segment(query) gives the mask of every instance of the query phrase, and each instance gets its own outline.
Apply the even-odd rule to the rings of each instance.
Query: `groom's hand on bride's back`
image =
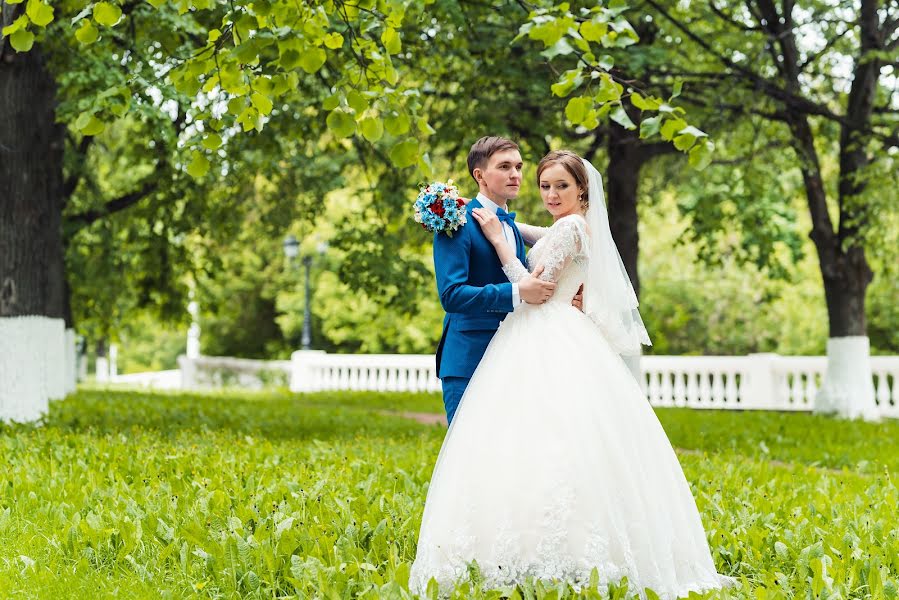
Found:
[[[550,281],[544,281],[538,278],[544,269],[543,265],[539,265],[531,275],[523,279],[519,283],[519,295],[522,301],[531,304],[541,304],[546,302],[553,294],[555,290],[556,284]]]
[[[583,313],[583,283],[579,288],[577,292],[572,301],[572,305]]]

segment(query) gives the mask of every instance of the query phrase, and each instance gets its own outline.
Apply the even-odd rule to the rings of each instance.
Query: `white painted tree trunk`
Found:
[[[66,365],[65,326],[64,319],[48,319],[43,322],[46,329],[47,338],[44,365],[44,378],[48,400],[61,400],[67,395],[65,381]]]
[[[860,418],[870,421],[879,421],[880,412],[876,404],[870,357],[870,344],[868,336],[847,336],[849,337],[830,338],[827,343],[827,368],[815,402],[815,413],[833,414],[850,419]]]
[[[66,394],[74,393],[76,391],[77,379],[77,346],[75,330],[68,327],[65,331],[65,376],[64,385]]]
[[[62,398],[64,394],[65,348],[64,320],[39,316],[0,317],[0,421],[33,422],[47,414],[50,398]]]
[[[108,350],[108,355],[109,361],[108,365],[109,379],[113,381],[118,374],[117,363],[117,345],[111,344]]]
[[[95,378],[96,382],[104,383],[108,382],[110,378],[109,363],[108,358],[97,356],[95,363]]]

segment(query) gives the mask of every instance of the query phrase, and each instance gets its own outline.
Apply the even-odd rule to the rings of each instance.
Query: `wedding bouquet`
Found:
[[[465,204],[459,196],[458,190],[451,179],[446,182],[433,182],[422,187],[414,205],[414,219],[425,229],[431,232],[444,232],[451,238],[456,230],[467,222]]]

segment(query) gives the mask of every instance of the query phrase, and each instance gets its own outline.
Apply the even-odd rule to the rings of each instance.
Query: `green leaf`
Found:
[[[636,126],[630,118],[623,106],[619,105],[612,110],[610,117],[611,119],[619,124],[626,129],[630,130],[636,128]]]
[[[327,111],[331,111],[338,107],[340,103],[339,95],[335,94],[328,97],[322,102],[322,108]]]
[[[389,115],[385,120],[386,130],[392,135],[399,136],[408,132],[410,128],[410,123],[408,117],[402,113]]]
[[[18,17],[15,21],[2,29],[2,36],[9,36],[14,33],[18,31],[26,29],[29,23],[29,20],[27,16],[23,14]]]
[[[258,92],[254,92],[251,96],[251,102],[258,110],[260,114],[267,115],[271,113],[273,106],[272,100],[266,96]]]
[[[246,106],[237,118],[237,123],[241,124],[244,132],[254,129],[261,130],[262,128],[261,120],[259,118],[259,114],[256,108],[252,106]]]
[[[362,94],[355,90],[351,90],[346,96],[347,104],[358,113],[364,112],[368,107],[368,102]]]
[[[699,143],[690,150],[688,163],[699,170],[705,169],[711,161],[715,147],[713,142],[707,140],[703,143]]]
[[[640,139],[647,139],[659,133],[662,117],[657,115],[653,117],[643,119],[640,124]]]
[[[630,96],[631,102],[635,107],[641,110],[657,110],[661,105],[661,101],[651,96],[647,98],[645,98],[637,92],[632,92]]]
[[[788,547],[784,543],[780,541],[776,541],[774,545],[775,552],[778,557],[785,560],[788,556]]]
[[[76,39],[81,43],[86,45],[94,43],[98,39],[99,31],[94,25],[92,21],[87,19],[84,19],[81,26],[76,30],[75,35]]]
[[[389,156],[394,165],[399,168],[404,168],[416,164],[419,157],[419,150],[418,141],[413,138],[407,138],[392,147],[389,153]]]
[[[384,127],[382,122],[380,119],[372,117],[363,118],[359,125],[363,137],[370,142],[374,143],[378,141],[382,138],[384,131]]]
[[[565,113],[567,119],[575,125],[580,125],[586,118],[593,105],[593,99],[589,97],[581,96],[570,98],[566,106]]]
[[[528,36],[532,39],[538,40],[543,42],[545,47],[549,47],[555,45],[570,28],[575,26],[573,19],[569,17],[549,20],[534,25],[528,32]]]
[[[598,90],[595,95],[595,102],[602,104],[609,102],[619,102],[623,91],[623,86],[613,80],[608,73],[602,73],[600,77],[600,85]]]
[[[687,126],[686,122],[678,118],[667,119],[662,126],[660,130],[662,137],[666,140],[672,140],[678,132]]]
[[[396,54],[400,52],[401,48],[401,42],[400,37],[396,30],[388,26],[382,33],[381,40],[388,54]]]
[[[334,32],[327,34],[324,38],[324,43],[327,48],[332,49],[338,49],[342,47],[344,42],[344,37],[339,33]]]
[[[550,60],[558,56],[566,56],[570,54],[575,50],[573,48],[569,43],[566,38],[563,38],[545,50],[541,52],[541,55]]]
[[[79,131],[85,135],[93,136],[98,134],[105,130],[105,124],[100,120],[90,111],[85,111],[79,115],[74,124],[74,125]]]
[[[433,176],[433,166],[432,162],[428,153],[423,153],[419,158],[418,162],[418,166],[426,178],[431,179]]]
[[[220,135],[216,133],[209,134],[203,139],[202,144],[204,147],[210,150],[215,150],[219,148],[222,144],[222,139]]]
[[[674,139],[674,145],[678,150],[685,151],[691,148],[696,141],[696,137],[690,134],[685,134],[681,135],[677,135]]]
[[[325,63],[327,56],[325,51],[320,48],[310,48],[301,53],[299,64],[303,70],[310,74],[316,73]]]
[[[54,9],[40,0],[28,0],[26,7],[26,13],[31,21],[31,22],[40,27],[44,27],[53,21]]]
[[[683,135],[691,135],[697,138],[708,137],[708,134],[691,125],[686,127],[678,132],[678,134]]]
[[[121,8],[117,5],[106,2],[99,2],[94,5],[93,13],[93,17],[96,22],[102,25],[113,27],[119,20],[121,18],[122,12]]]
[[[339,138],[346,138],[351,136],[355,133],[356,127],[356,121],[350,114],[342,110],[337,109],[331,112],[326,119],[327,127]]]
[[[606,34],[608,30],[608,24],[594,20],[592,21],[586,21],[582,23],[579,30],[581,35],[585,40],[595,42],[600,42]]]
[[[426,136],[430,136],[436,134],[436,130],[430,125],[425,117],[419,117],[417,120],[417,126],[418,130],[422,135]]]
[[[222,32],[218,29],[212,29],[208,32],[207,39],[207,43],[213,43],[220,39]]]
[[[550,87],[553,94],[560,97],[564,97],[570,94],[575,89],[580,86],[583,81],[582,70],[581,68],[565,71],[560,77],[557,83],[554,84]]]
[[[683,81],[677,80],[674,85],[672,94],[669,99],[669,102],[672,101],[681,94],[682,89],[683,85]]]
[[[210,162],[200,151],[194,151],[192,154],[192,159],[187,168],[187,172],[193,177],[198,179],[207,174],[210,168]]]
[[[10,42],[13,48],[18,52],[27,52],[31,50],[35,38],[34,34],[26,30],[18,30],[9,37]]]

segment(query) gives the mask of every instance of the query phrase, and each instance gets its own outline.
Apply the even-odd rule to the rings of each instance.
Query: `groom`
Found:
[[[522,302],[537,304],[545,302],[554,293],[555,283],[540,280],[538,271],[518,283],[509,283],[494,249],[471,214],[474,208],[484,208],[494,212],[502,223],[506,241],[514,249],[519,260],[526,265],[525,243],[514,221],[515,213],[507,213],[508,201],[518,197],[522,179],[522,160],[517,144],[503,137],[489,136],[477,140],[468,154],[468,169],[479,188],[479,194],[466,206],[467,222],[450,237],[444,233],[435,233],[434,250],[435,271],[441,303],[446,313],[442,336],[436,352],[437,373],[442,382],[443,397],[448,423],[452,420],[464,392],[489,343],[505,316]]]

